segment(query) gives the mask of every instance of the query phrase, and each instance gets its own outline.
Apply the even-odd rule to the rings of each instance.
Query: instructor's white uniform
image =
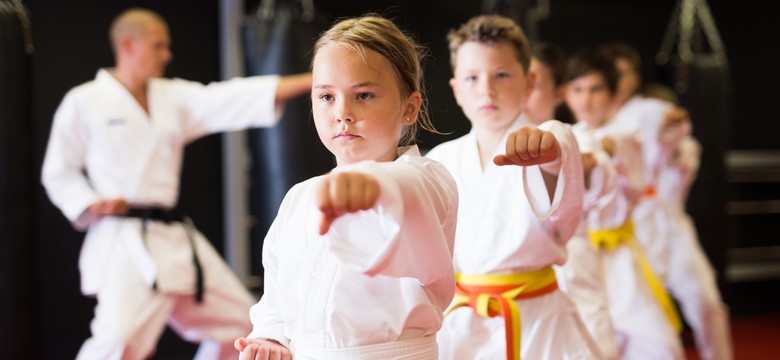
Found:
[[[566,262],[566,244],[577,228],[581,219],[584,187],[581,160],[576,141],[568,126],[554,120],[540,124],[539,128],[553,133],[559,144],[561,164],[555,193],[550,197],[543,180],[540,167],[500,166],[490,163],[482,170],[476,136],[473,130],[463,137],[441,144],[426,155],[443,163],[456,179],[460,196],[457,238],[454,258],[456,271],[465,274],[502,274],[534,271]],[[600,351],[579,318],[575,306],[566,295],[557,290],[537,297],[516,300],[521,314],[521,333],[520,356],[524,359],[589,359],[600,358]],[[479,315],[469,306],[454,309],[447,317],[439,334],[440,359],[504,359],[506,346],[504,323],[502,317],[485,318]],[[505,143],[508,134],[522,126],[535,126],[519,117],[504,136],[501,144]],[[504,145],[499,145],[494,155],[504,154]]]
[[[185,144],[207,134],[276,124],[275,94],[278,76],[239,79],[207,85],[178,79],[151,79],[147,86],[148,114],[107,69],[101,69],[94,80],[76,87],[67,93],[56,112],[42,171],[42,181],[51,200],[79,230],[88,229],[79,260],[82,293],[96,296],[98,301],[91,326],[92,336],[82,345],[78,359],[144,359],[151,355],[167,322],[184,338],[191,341],[203,341],[197,356],[204,358],[235,358],[232,340],[245,334],[251,326],[245,316],[254,299],[233,274],[207,240],[197,230],[193,233],[205,280],[204,303],[196,304],[194,300],[195,276],[191,248],[185,227],[180,224],[149,221],[144,233],[140,219],[113,217],[89,218],[84,211],[99,200],[125,198],[131,206],[151,206],[173,208],[177,201],[181,165]]]
[[[373,175],[380,184],[380,196],[374,208],[341,216],[335,220],[326,235],[319,235],[319,222],[323,216],[314,203],[317,177],[295,185],[287,194],[264,242],[263,256],[265,294],[252,308],[250,316],[254,328],[248,338],[273,339],[288,347],[296,360],[372,360],[405,359],[435,360],[437,355],[436,334],[442,324],[443,312],[452,300],[455,290],[452,253],[457,217],[458,195],[455,183],[445,168],[437,162],[421,157],[416,145],[398,149],[399,158],[392,162],[364,161],[335,168],[334,172],[353,171]]]

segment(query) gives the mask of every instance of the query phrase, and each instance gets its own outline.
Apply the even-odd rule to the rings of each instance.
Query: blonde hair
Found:
[[[472,18],[462,25],[457,30],[451,29],[448,34],[447,38],[449,42],[450,58],[452,70],[455,70],[457,63],[457,52],[464,43],[471,41],[486,44],[493,44],[505,41],[512,45],[515,49],[515,54],[517,59],[523,67],[524,71],[528,72],[531,60],[531,49],[528,41],[523,31],[518,24],[509,18],[497,15],[481,15]]]
[[[123,36],[129,35],[135,37],[143,35],[147,30],[147,26],[151,23],[158,23],[162,25],[167,29],[167,23],[158,13],[144,8],[131,8],[121,13],[114,19],[110,28],[109,38],[113,51],[116,52],[119,39]]]
[[[317,51],[324,46],[331,43],[337,43],[353,49],[365,59],[365,49],[371,50],[386,58],[393,68],[400,87],[399,91],[403,97],[408,97],[414,92],[420,92],[422,101],[417,120],[412,125],[404,126],[398,146],[414,145],[420,127],[432,133],[440,134],[434,127],[429,115],[424,88],[421,60],[425,55],[425,49],[403,32],[391,21],[378,15],[370,14],[361,17],[341,20],[321,35],[314,47],[314,54],[316,58]]]

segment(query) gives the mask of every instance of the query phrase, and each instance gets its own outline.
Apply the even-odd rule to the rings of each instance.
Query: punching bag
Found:
[[[32,48],[29,17],[20,0],[12,1],[0,0],[0,312],[0,348],[3,352],[3,358],[15,359],[39,357],[37,351],[40,346],[35,329],[38,325],[35,290],[35,238],[33,221],[34,187],[38,182],[35,175],[33,151],[33,125],[31,99],[31,60]]]
[[[674,89],[680,100],[680,105],[688,110],[693,126],[693,135],[703,147],[699,172],[688,197],[687,208],[696,226],[702,246],[719,275],[724,274],[725,254],[728,246],[727,215],[725,211],[727,182],[724,161],[728,147],[731,94],[730,70],[724,47],[708,6],[705,0],[681,0],[677,4],[656,60],[659,79]]]
[[[326,173],[335,166],[335,159],[319,140],[311,115],[311,103],[307,95],[286,103],[280,122],[273,128],[249,130],[249,144],[251,155],[251,165],[250,212],[255,220],[250,233],[252,248],[252,274],[262,274],[261,261],[261,244],[287,191],[298,182]],[[285,1],[263,0],[255,13],[246,18],[243,29],[244,52],[246,75],[260,75],[273,74],[286,75],[309,71],[313,46],[321,32],[326,31],[331,19],[316,12],[313,0]]]

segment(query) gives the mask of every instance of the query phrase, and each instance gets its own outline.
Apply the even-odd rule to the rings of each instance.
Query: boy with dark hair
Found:
[[[619,93],[612,105],[613,121],[636,127],[656,127],[662,153],[654,155],[646,154],[648,160],[654,161],[651,179],[638,204],[638,210],[634,216],[636,225],[646,224],[645,229],[637,228],[637,238],[647,247],[652,266],[662,277],[671,294],[679,303],[686,321],[692,328],[700,356],[704,359],[729,359],[733,357],[730,334],[728,310],[722,300],[717,286],[715,272],[700,245],[691,219],[684,211],[684,201],[698,165],[698,145],[690,135],[690,122],[675,120],[675,111],[679,116],[680,108],[668,113],[669,103],[662,107],[651,105],[659,101],[637,96],[641,85],[639,54],[629,45],[618,41],[602,45],[599,50],[609,58],[619,70]],[[660,126],[654,125],[645,119],[658,117],[666,117]]]
[[[571,57],[567,64],[565,78],[567,83],[566,100],[577,120],[574,130],[581,145],[590,143],[595,148],[599,148],[603,139],[608,138],[613,145],[611,150],[617,175],[615,198],[601,197],[602,211],[589,214],[597,217],[588,230],[592,246],[602,253],[601,261],[609,300],[609,310],[616,332],[621,357],[627,359],[640,358],[684,359],[679,337],[675,331],[680,323],[673,303],[664,290],[662,281],[652,271],[641,246],[634,237],[631,215],[633,203],[624,196],[632,185],[641,188],[644,167],[626,165],[642,163],[642,137],[639,129],[627,129],[611,121],[609,110],[618,88],[618,74],[610,59],[596,52],[580,52]],[[580,297],[575,296],[574,300],[580,302]],[[609,208],[610,201],[615,208]]]

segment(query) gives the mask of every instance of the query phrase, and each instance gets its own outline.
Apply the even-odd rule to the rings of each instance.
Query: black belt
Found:
[[[169,224],[177,222],[184,225],[192,250],[192,260],[196,272],[195,299],[197,303],[203,302],[204,288],[203,274],[202,267],[196,249],[193,233],[194,227],[190,219],[182,214],[174,211],[157,207],[131,207],[125,216],[126,217],[142,219],[142,228],[144,240],[146,235],[147,221],[150,220],[163,222]]]

